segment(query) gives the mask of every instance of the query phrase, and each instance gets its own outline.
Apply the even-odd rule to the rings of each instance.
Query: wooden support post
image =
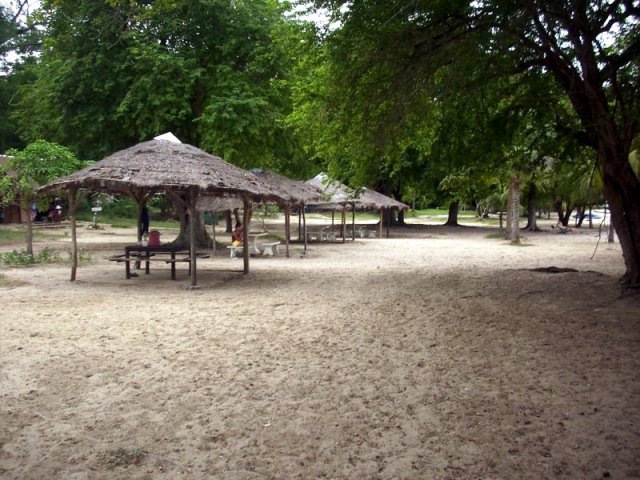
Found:
[[[355,202],[352,202],[352,241],[355,241]]]
[[[243,225],[244,237],[243,248],[244,274],[249,274],[249,243],[250,221],[250,215],[251,203],[247,195],[243,195]]]
[[[211,212],[209,213],[211,213],[212,223],[212,238],[213,244],[212,248],[214,257],[216,254],[216,248],[217,248],[216,244],[216,240],[215,219],[215,211]]]
[[[70,281],[76,281],[76,274],[78,263],[77,238],[76,224],[77,202],[77,193],[76,189],[70,189],[68,192],[69,210],[69,214],[71,218],[71,276]]]
[[[303,226],[302,231],[303,235],[304,247],[304,252],[306,255],[307,251],[307,236],[306,219],[306,215],[305,211],[306,209],[306,205],[302,205],[301,208],[301,215],[303,222]]]
[[[191,188],[189,194],[189,204],[188,208],[189,216],[190,246],[191,286],[194,287],[197,285],[197,256],[196,233],[196,217],[198,213],[196,207],[198,192],[196,188]]]
[[[390,234],[390,228],[392,211],[390,205],[387,210],[387,220],[386,237],[389,238]],[[382,235],[379,236],[382,238]]]
[[[288,201],[285,206],[285,243],[286,257],[289,258],[290,256],[290,250],[289,246],[290,238],[290,223],[291,205]]]

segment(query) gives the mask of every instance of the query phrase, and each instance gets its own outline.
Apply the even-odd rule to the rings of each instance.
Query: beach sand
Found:
[[[69,265],[3,268],[4,277],[24,283],[0,288],[0,479],[13,479],[543,479],[640,478],[640,303],[637,296],[622,296],[618,281],[624,270],[619,244],[598,243],[596,230],[574,230],[569,234],[525,233],[524,246],[511,246],[487,228],[432,227],[393,229],[389,239],[361,239],[343,244],[312,244],[306,255],[299,244],[292,246],[292,257],[251,258],[251,273],[241,274],[242,260],[230,260],[226,251],[198,263],[198,289],[190,289],[185,265],[178,265],[178,280],[170,280],[168,266],[154,262],[151,274],[125,280],[123,265],[106,260],[134,238],[125,230],[93,231],[79,228],[80,247],[93,261],[79,268],[76,282],[71,283]],[[69,248],[69,237],[37,241],[36,247]],[[538,272],[531,269],[552,266],[579,270],[565,273]]]

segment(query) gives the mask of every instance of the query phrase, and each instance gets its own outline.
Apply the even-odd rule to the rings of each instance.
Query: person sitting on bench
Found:
[[[232,245],[235,246],[242,245],[244,242],[244,232],[242,223],[238,222],[235,227],[235,228],[232,233]]]

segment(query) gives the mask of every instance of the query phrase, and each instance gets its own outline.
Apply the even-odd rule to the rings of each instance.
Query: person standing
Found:
[[[149,231],[149,214],[148,210],[146,206],[145,205],[142,209],[141,216],[141,236],[143,236],[148,235]]]

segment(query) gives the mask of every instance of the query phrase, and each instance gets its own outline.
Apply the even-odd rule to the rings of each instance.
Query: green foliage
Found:
[[[112,201],[108,203],[103,203],[102,207],[103,209],[100,215],[106,218],[131,218],[135,223],[137,220],[137,206],[134,200],[128,197],[113,197]]]
[[[306,96],[314,101],[303,115],[317,126],[308,137],[329,166],[329,173],[378,184],[383,177],[411,187],[411,197],[432,196],[436,186],[447,187],[437,194],[439,202],[445,192],[452,199],[473,201],[490,195],[494,179],[513,169],[528,185],[548,183],[547,159],[574,167],[586,158],[577,151],[577,145],[615,144],[625,148],[638,133],[638,100],[637,49],[640,32],[637,27],[638,12],[620,3],[596,5],[559,2],[551,9],[538,4],[524,8],[515,2],[408,2],[401,0],[358,2],[319,0],[314,5],[328,8],[340,26],[329,33],[322,50],[328,60],[316,69],[322,78]],[[598,111],[609,117],[597,120],[590,116]],[[550,189],[537,188],[541,195],[549,195]],[[612,161],[611,155],[601,155],[604,162]],[[611,36],[606,41],[593,32]]]
[[[35,255],[29,255],[26,250],[12,250],[12,251],[0,254],[0,263],[6,266],[24,266],[42,263],[47,264],[56,263],[60,263],[61,259],[58,252],[46,246],[45,248]]]
[[[9,150],[7,153],[10,157],[6,163],[0,166],[0,199],[5,202],[18,200],[24,209],[29,209],[32,202],[36,197],[36,189],[41,186],[55,179],[73,172],[84,166],[69,149],[60,145],[47,142],[43,140],[39,140],[30,144],[22,150]]]
[[[167,0],[148,2],[81,0],[43,1],[42,18],[46,30],[47,46],[38,63],[29,69],[32,77],[19,91],[13,115],[22,136],[27,139],[48,138],[70,146],[84,158],[99,158],[137,142],[170,130],[184,141],[213,152],[241,166],[261,166],[283,171],[300,156],[300,148],[284,120],[291,110],[289,80],[291,67],[290,46],[296,42],[298,26],[284,17],[285,5],[273,0],[217,0],[213,1]]]
[[[111,451],[106,455],[104,460],[106,464],[113,468],[113,467],[133,465],[139,465],[145,457],[147,452],[141,448],[135,447],[128,448],[120,447]]]

